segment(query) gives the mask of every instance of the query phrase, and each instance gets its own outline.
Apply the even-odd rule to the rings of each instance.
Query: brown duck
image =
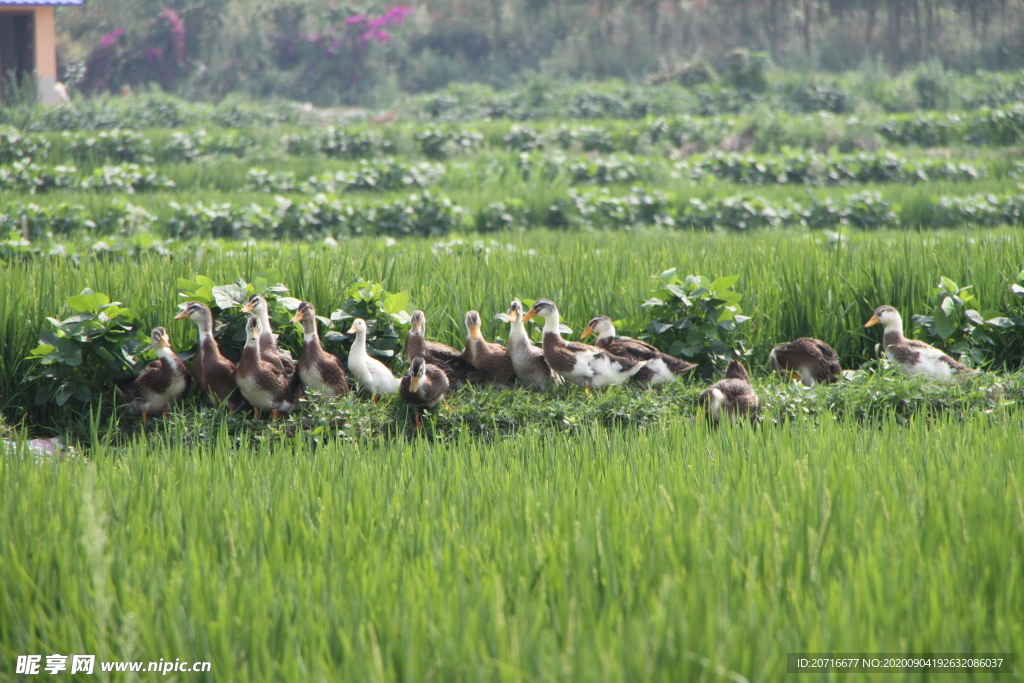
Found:
[[[842,375],[837,353],[831,346],[817,339],[802,337],[790,342],[774,346],[769,355],[769,363],[774,370],[784,373],[788,373],[795,379],[799,379],[807,386],[813,386],[818,383],[828,384],[837,381]]]
[[[487,342],[480,332],[481,320],[478,311],[468,311],[465,318],[468,334],[466,345],[462,353],[463,358],[477,369],[467,375],[472,383],[489,384],[504,389],[511,389],[516,384],[516,374],[509,354],[505,347],[500,344]]]
[[[199,335],[197,350],[192,362],[191,372],[201,393],[208,397],[216,405],[224,404],[231,411],[247,408],[248,404],[238,390],[234,377],[235,363],[222,355],[214,335],[213,316],[211,311],[205,304],[198,302],[190,302],[174,319],[191,319],[197,324]]]
[[[421,356],[414,359],[408,371],[400,382],[399,389],[400,398],[414,407],[414,417],[416,429],[422,429],[420,414],[420,407],[432,407],[442,400],[450,387],[447,375],[438,367],[425,362]]]
[[[235,370],[235,377],[239,390],[254,408],[258,417],[261,410],[271,410],[274,421],[280,412],[290,412],[296,405],[298,387],[292,381],[291,375],[285,373],[275,364],[264,359],[261,353],[262,337],[262,327],[258,316],[251,316],[246,325],[247,341],[241,358]]]
[[[411,326],[405,342],[405,352],[407,358],[410,362],[421,356],[428,364],[437,366],[444,372],[448,379],[451,389],[455,390],[461,387],[466,383],[469,373],[477,369],[464,359],[461,352],[451,347],[441,343],[426,340],[425,335],[426,319],[423,311],[417,310],[413,314],[410,322]]]
[[[522,317],[525,322],[536,316],[544,317],[543,351],[544,357],[550,367],[567,380],[585,388],[600,387],[623,384],[646,366],[647,361],[637,361],[624,357],[614,355],[597,347],[579,343],[565,341],[560,335],[560,317],[557,307],[552,301],[545,299],[538,299],[530,310]]]
[[[260,345],[262,358],[290,376],[294,371],[295,364],[289,352],[280,349],[277,344],[277,336],[273,332],[269,316],[269,308],[266,299],[258,294],[253,294],[247,301],[241,310],[244,313],[250,313],[259,319],[261,324],[262,336]]]
[[[302,302],[290,322],[302,323],[304,335],[304,345],[295,373],[304,388],[319,392],[325,396],[330,397],[349,393],[350,387],[344,370],[339,360],[322,349],[317,330],[317,320],[314,306],[308,302]]]
[[[523,321],[524,316],[521,302],[517,298],[511,302],[507,317],[510,327],[507,349],[518,381],[524,386],[539,391],[545,391],[551,386],[561,385],[564,381],[561,375],[552,371],[544,357],[543,350],[534,346],[526,331]]]
[[[724,379],[717,382],[702,393],[698,399],[698,404],[707,411],[714,424],[719,424],[723,413],[728,417],[733,418],[745,416],[752,418],[759,406],[759,399],[749,382],[749,377],[745,368],[740,361],[735,359],[730,361],[727,367]]]
[[[938,381],[949,382],[961,377],[977,373],[977,371],[958,362],[940,350],[921,341],[908,339],[903,336],[903,323],[900,314],[894,307],[885,305],[877,308],[871,318],[865,324],[865,328],[880,323],[884,324],[883,345],[887,358],[902,373],[908,375],[922,374]]]
[[[149,415],[155,413],[166,414],[171,406],[182,398],[190,385],[190,377],[184,364],[173,351],[167,331],[162,327],[156,327],[151,334],[151,342],[158,359],[150,363],[136,378],[116,383],[117,391],[126,402],[128,410],[133,414],[141,414],[144,423]]]
[[[636,382],[654,384],[674,381],[694,369],[696,365],[664,353],[649,343],[633,338],[616,336],[616,330],[612,321],[608,316],[599,315],[592,318],[580,336],[583,340],[593,333],[597,334],[596,346],[614,355],[629,358],[636,361],[648,361],[646,366],[635,375]]]

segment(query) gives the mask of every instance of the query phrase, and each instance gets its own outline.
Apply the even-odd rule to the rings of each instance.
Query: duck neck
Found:
[[[203,316],[196,320],[199,333],[199,342],[201,343],[208,340],[214,340],[213,325],[212,317],[207,316]]]
[[[560,337],[560,317],[557,308],[545,316],[545,323],[543,329],[544,335],[553,334]]]
[[[897,315],[895,318],[886,323],[883,335],[883,346],[889,346],[904,340],[902,319]]]
[[[165,361],[169,362],[175,359],[176,357],[174,353],[170,347],[166,347],[162,345],[157,345],[155,352],[158,358]]]
[[[304,333],[303,337],[305,345],[311,347],[320,347],[320,343],[315,321],[316,320],[303,319],[303,327]]]
[[[362,357],[366,357],[366,332],[361,330],[357,331],[355,341],[354,341],[350,351],[350,356]]]
[[[602,332],[598,333],[596,341],[600,341],[606,339],[614,339],[616,336],[616,331],[614,325],[609,325]]]

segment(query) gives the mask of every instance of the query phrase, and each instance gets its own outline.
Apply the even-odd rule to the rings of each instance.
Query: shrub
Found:
[[[914,315],[911,322],[925,331],[926,336],[942,344],[948,353],[957,357],[971,366],[977,366],[986,362],[994,351],[999,330],[1014,327],[1014,321],[997,311],[978,311],[979,303],[971,290],[971,286],[960,287],[949,278],[941,277],[932,294],[934,307],[930,315]]]
[[[114,381],[124,377],[143,360],[143,355],[150,347],[148,331],[142,329],[140,317],[148,314],[155,307],[149,307],[137,313],[102,294],[87,288],[77,295],[67,299],[67,304],[75,314],[63,320],[48,318],[53,329],[43,329],[39,335],[39,343],[28,356],[38,364],[30,379],[38,385],[34,400],[36,406],[52,402],[60,406],[72,400],[88,403],[95,392],[101,392]]]
[[[400,362],[400,338],[404,338],[412,314],[411,297],[407,291],[392,293],[387,291],[381,283],[367,282],[358,277],[343,290],[344,298],[340,307],[330,314],[330,323],[341,323],[345,332],[331,331],[324,335],[325,342],[339,342],[348,354],[355,335],[348,336],[347,331],[352,320],[360,318],[366,321],[368,326],[367,349],[370,354],[377,357],[394,369]]]
[[[50,145],[46,139],[38,135],[23,135],[17,129],[7,126],[0,126],[0,163],[5,164],[23,160],[41,159],[47,155]]]
[[[154,162],[150,140],[135,131],[115,129],[93,135],[81,133],[63,133],[67,143],[67,151],[77,162],[100,162],[104,161],[146,163]]]
[[[696,371],[700,376],[710,377],[722,370],[729,360],[743,356],[744,345],[738,334],[740,326],[750,319],[742,314],[739,304],[743,295],[732,290],[740,276],[728,276],[713,281],[699,275],[690,275],[680,279],[675,269],[669,269],[658,276],[659,284],[643,304],[651,318],[642,336],[667,354],[683,357],[699,366]]]

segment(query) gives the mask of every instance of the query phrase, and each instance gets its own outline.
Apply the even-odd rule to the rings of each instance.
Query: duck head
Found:
[[[902,319],[898,311],[892,306],[884,305],[878,307],[874,312],[873,316],[865,323],[864,327],[870,327],[879,323],[883,324],[886,329],[898,329],[902,330]]]
[[[481,320],[479,313],[476,311],[471,310],[466,313],[465,319],[465,323],[469,334],[469,338],[473,340],[480,341],[484,340],[480,332]]]
[[[422,357],[417,357],[412,362],[407,374],[410,378],[409,389],[414,393],[418,392],[426,374],[426,364]]]
[[[411,325],[409,334],[424,336],[425,332],[426,321],[425,314],[420,310],[416,310],[412,315],[410,322]]]
[[[593,317],[581,334],[581,339],[586,339],[591,333],[596,333],[599,340],[609,336],[615,336],[615,328],[609,316],[599,315]]]
[[[353,322],[352,327],[346,332],[349,334],[367,334],[367,326],[366,322],[362,319],[357,318]]]
[[[538,299],[533,306],[523,317],[524,322],[538,316],[548,319],[549,317],[558,315],[558,310],[556,305],[551,301],[547,299]]]

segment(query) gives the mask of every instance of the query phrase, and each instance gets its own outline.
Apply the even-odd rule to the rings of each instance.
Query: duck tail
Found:
[[[119,380],[114,382],[119,397],[126,403],[131,402],[134,398],[134,378]]]
[[[730,379],[737,379],[749,382],[749,376],[743,364],[738,359],[732,359],[728,365],[725,374],[725,378]]]

